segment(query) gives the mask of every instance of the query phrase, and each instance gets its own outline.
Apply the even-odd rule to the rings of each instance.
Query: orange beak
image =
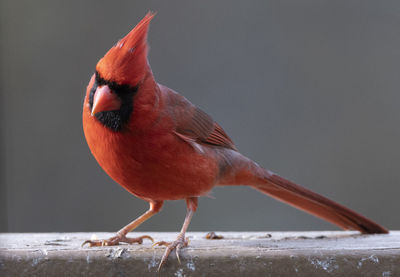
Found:
[[[106,85],[103,86],[99,87],[98,87],[95,92],[93,101],[93,105],[91,113],[92,116],[99,112],[108,111],[119,110],[121,106],[121,101],[119,97]]]

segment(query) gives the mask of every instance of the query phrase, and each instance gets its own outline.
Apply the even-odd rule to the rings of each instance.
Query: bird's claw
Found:
[[[154,243],[153,242],[152,247],[159,246],[169,246],[171,243],[163,241],[159,241]]]
[[[148,239],[154,242],[154,240],[151,236],[145,235],[135,238],[129,238],[124,235],[118,235],[106,240],[87,240],[83,242],[82,247],[87,244],[91,247],[104,246],[108,246],[119,245],[120,242],[124,242],[130,244],[136,243],[141,244],[143,243],[143,239]]]
[[[158,246],[166,246],[166,249],[163,255],[161,260],[157,271],[159,271],[166,262],[170,253],[171,253],[173,249],[175,249],[178,262],[181,263],[179,254],[180,254],[181,247],[182,248],[188,246],[189,240],[190,239],[183,237],[185,236],[178,236],[178,238],[173,242],[167,242],[163,241],[157,242],[153,244],[153,247],[157,245]]]

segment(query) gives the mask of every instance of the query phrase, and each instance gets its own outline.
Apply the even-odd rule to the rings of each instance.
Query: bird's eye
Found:
[[[118,84],[118,83],[114,81],[108,80],[103,79],[97,71],[95,72],[96,78],[96,82],[97,86],[99,86],[108,85],[112,92],[118,95],[121,95],[134,94],[137,92],[138,88],[138,86],[134,86],[134,87],[127,84]]]

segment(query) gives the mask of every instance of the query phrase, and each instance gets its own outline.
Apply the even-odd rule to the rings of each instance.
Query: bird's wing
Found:
[[[192,104],[184,97],[173,91],[168,89],[167,96],[167,108],[175,123],[175,133],[184,140],[190,143],[195,142],[197,143],[218,146],[230,149],[237,150],[233,142],[218,123],[217,123],[206,113]]]

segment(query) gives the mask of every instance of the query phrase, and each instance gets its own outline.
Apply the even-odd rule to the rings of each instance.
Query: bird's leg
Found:
[[[169,255],[173,249],[176,249],[176,255],[179,262],[180,264],[180,259],[179,254],[182,247],[186,247],[188,244],[188,240],[189,239],[185,238],[185,234],[190,223],[192,217],[197,208],[198,201],[197,197],[186,198],[187,208],[187,213],[181,230],[175,241],[170,243],[163,241],[157,242],[153,245],[163,245],[167,246],[158,268],[158,272],[166,262],[168,258]]]
[[[135,243],[142,244],[143,239],[148,239],[154,242],[152,237],[146,235],[134,238],[130,238],[126,237],[127,233],[131,232],[145,221],[160,211],[163,205],[163,201],[158,201],[156,202],[150,202],[150,206],[149,210],[139,217],[118,231],[116,235],[108,239],[104,240],[87,240],[81,245],[83,246],[87,243],[90,247],[97,246],[105,246],[118,245],[121,241],[126,243],[131,244]]]

